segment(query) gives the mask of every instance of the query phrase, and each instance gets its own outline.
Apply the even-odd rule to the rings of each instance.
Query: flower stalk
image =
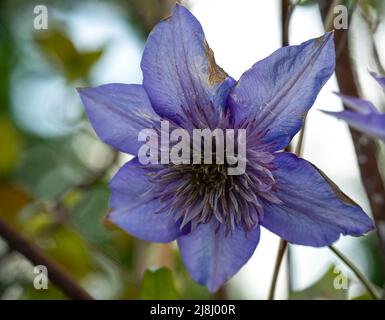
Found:
[[[286,240],[281,239],[279,245],[276,261],[273,273],[273,276],[270,289],[269,291],[268,300],[274,300],[275,291],[278,277],[280,269],[283,259],[286,249],[288,244]]]
[[[336,248],[333,246],[329,246],[329,247],[334,254],[339,257],[344,264],[346,264],[366,288],[368,292],[374,300],[378,300],[380,299],[376,292],[376,290],[372,284],[357,267],[344,255]]]

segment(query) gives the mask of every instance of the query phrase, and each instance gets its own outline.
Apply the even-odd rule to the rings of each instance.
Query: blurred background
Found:
[[[264,229],[256,252],[246,266],[214,296],[191,280],[182,264],[175,244],[153,244],[134,239],[105,220],[109,207],[108,181],[120,166],[131,158],[113,150],[98,140],[85,116],[75,88],[115,82],[141,83],[140,61],[146,37],[154,25],[170,13],[174,0],[56,1],[1,0],[0,5],[0,221],[55,263],[76,283],[96,299],[266,299],[269,288],[279,242],[279,238]],[[385,94],[369,75],[368,70],[382,72],[385,61],[385,38],[384,5],[383,0],[341,1],[231,0],[191,0],[183,2],[201,22],[218,64],[236,79],[255,62],[267,56],[287,42],[294,45],[324,34],[328,5],[344,4],[349,12],[349,27],[340,38],[348,39],[337,47],[339,57],[348,63],[358,94],[373,101],[381,111],[385,111]],[[385,152],[382,144],[350,131],[345,124],[321,113],[319,109],[337,111],[344,107],[332,91],[338,91],[342,80],[338,73],[324,87],[307,119],[303,156],[317,165],[369,214],[375,216],[377,225],[384,226],[385,215],[382,172],[385,168]],[[328,248],[320,249],[291,245],[278,278],[277,299],[370,299],[364,287]],[[46,290],[35,290],[33,269],[36,264],[4,241],[0,231],[0,299],[69,299],[67,295],[50,281]],[[384,252],[379,244],[385,236],[378,231],[361,238],[342,237],[336,244],[379,289],[385,284]],[[33,10],[39,5],[46,6],[48,15],[48,29],[34,28],[34,20],[38,14]],[[341,275],[348,279],[348,289],[337,290],[334,285],[335,279]],[[289,28],[284,23],[290,19]]]

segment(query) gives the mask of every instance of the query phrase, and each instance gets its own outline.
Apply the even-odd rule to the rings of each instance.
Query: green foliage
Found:
[[[78,203],[74,207],[71,214],[72,216],[72,221],[77,228],[87,239],[90,243],[95,244],[103,242],[111,237],[111,232],[108,232],[103,226],[103,220],[106,218],[109,207],[109,192],[107,188],[103,186],[98,186],[84,193]]]
[[[0,49],[0,114],[4,113],[8,110],[9,104],[10,78],[11,71],[14,66],[15,62],[15,57],[13,45],[13,41],[8,27],[5,23],[2,13],[0,13]]]
[[[45,244],[45,248],[46,252],[74,277],[80,279],[86,276],[91,271],[95,269],[90,249],[84,239],[70,226],[62,225],[53,226],[47,230],[36,239],[39,242]]]
[[[154,271],[146,270],[143,279],[141,291],[140,296],[141,299],[149,300],[154,299],[160,299],[165,300],[178,299],[179,295],[174,285],[173,280],[172,274],[170,270],[166,268],[161,268]]]
[[[376,30],[380,22],[381,16],[383,13],[384,5],[382,0],[359,0],[358,2],[358,6],[360,10],[360,12],[362,16],[368,25],[373,31]]]
[[[316,3],[315,0],[299,0],[298,5],[302,6],[306,6],[313,5]]]
[[[13,124],[4,117],[0,117],[0,146],[8,152],[4,152],[0,158],[0,176],[10,173],[15,167],[17,163],[20,156],[22,140],[20,135],[18,131],[13,125]]]
[[[0,217],[6,220],[9,224],[14,225],[18,225],[18,217],[19,213],[32,199],[30,195],[16,185],[6,182],[2,182],[4,183],[0,183],[0,204],[1,202],[0,211]]]
[[[383,267],[383,259],[381,255],[381,249],[380,251],[378,240],[374,232],[365,237],[362,241],[362,245],[364,246],[364,251],[366,256],[366,260],[369,261],[368,266],[368,271],[369,279],[376,285],[380,287],[384,287],[385,283],[385,271]]]
[[[338,289],[334,288],[334,283],[337,276],[343,277],[343,274],[335,273],[335,266],[331,266],[323,276],[311,286],[301,291],[296,291],[290,293],[289,299],[294,300],[319,299],[324,299],[347,300],[347,290],[342,288]],[[345,280],[348,281],[348,279]]]
[[[373,297],[368,293],[366,292],[363,294],[353,298],[352,300],[373,300]]]
[[[89,73],[91,69],[101,56],[103,52],[103,49],[87,52],[79,52],[72,42],[64,32],[58,29],[51,28],[45,32],[39,32],[35,34],[35,41],[42,51],[55,65],[60,67],[65,75],[66,79],[70,82],[79,79],[87,79]]]
[[[175,2],[181,2],[178,0],[165,0],[161,1],[157,0],[142,0],[140,1],[127,1],[128,11],[132,25],[144,36],[148,35],[157,22],[171,14],[171,9]]]
[[[174,258],[176,265],[175,267],[176,273],[181,284],[181,293],[183,299],[197,299],[208,300],[214,298],[212,294],[208,290],[205,286],[196,283],[191,277],[188,273],[184,265],[179,252],[175,252],[175,256]]]
[[[25,186],[37,199],[44,200],[51,200],[60,198],[68,189],[80,182],[87,172],[84,166],[77,156],[73,149],[71,136],[67,138],[42,141],[27,141],[28,143],[24,150],[20,165],[17,171],[16,176],[17,180]]]
[[[27,287],[23,296],[23,299],[34,300],[66,300],[67,298],[60,289],[56,288],[52,283],[49,283],[48,289],[44,290],[37,290],[31,285],[27,285]]]

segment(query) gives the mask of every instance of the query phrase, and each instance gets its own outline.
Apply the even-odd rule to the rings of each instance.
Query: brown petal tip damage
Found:
[[[224,70],[217,65],[215,60],[213,51],[212,50],[209,46],[206,40],[205,39],[204,47],[206,58],[208,63],[209,81],[210,85],[214,85],[220,83],[221,83],[226,79],[227,75]]]

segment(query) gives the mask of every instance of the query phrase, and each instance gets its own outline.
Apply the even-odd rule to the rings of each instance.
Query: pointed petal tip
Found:
[[[369,71],[369,72],[374,79],[381,85],[381,87],[385,89],[385,76],[379,75],[379,74],[375,72]]]
[[[351,112],[349,111],[334,111],[320,110],[321,112],[338,120],[345,120],[344,117],[345,114]]]
[[[353,98],[352,96],[348,96],[343,94],[340,92],[336,91],[332,91],[332,93],[338,97],[343,100],[347,98]]]
[[[147,39],[140,65],[143,73],[143,83],[155,111],[161,116],[178,123],[184,118],[188,117],[181,106],[185,106],[196,112],[196,105],[208,105],[212,102],[216,112],[208,114],[208,122],[213,122],[224,109],[229,92],[235,84],[222,69],[217,66],[213,55],[207,44],[202,26],[195,16],[184,6],[176,3],[173,8],[171,16],[162,21],[156,25]]]
[[[191,13],[185,6],[178,2],[176,2],[173,7],[172,10],[172,15],[173,15],[180,12],[185,12],[186,14],[186,12],[191,14]]]
[[[131,84],[112,83],[94,87],[77,88],[84,110],[95,132],[102,141],[123,152],[136,155],[142,144],[138,140],[138,134],[142,129],[146,129],[158,121],[158,117],[153,109],[145,90],[141,85]],[[142,116],[146,114],[145,121]]]
[[[316,247],[321,247],[329,245],[338,240],[340,235],[361,236],[373,229],[373,222],[365,212],[346,195],[321,171],[313,165],[305,160],[297,157],[292,154],[282,153],[274,159],[278,169],[275,173],[280,190],[278,196],[285,204],[285,208],[274,206],[267,207],[262,225],[282,238],[292,243],[297,244]],[[307,201],[306,206],[302,203],[305,195]],[[308,199],[317,199],[313,201]]]
[[[362,217],[361,221],[361,225],[356,235],[352,235],[355,236],[361,236],[366,234],[370,232],[375,229],[374,221],[368,216],[366,215]]]
[[[75,88],[75,89],[79,95],[83,94],[85,92],[87,88],[88,87],[79,87]]]
[[[334,38],[334,34],[335,32],[333,29],[332,31],[326,32],[324,35],[325,38],[329,39]]]
[[[317,109],[320,111],[325,114],[333,116],[337,116],[341,111],[330,111],[321,109]]]
[[[198,283],[205,286],[212,293],[218,291],[220,287],[236,274],[247,262],[251,257],[255,250],[259,242],[260,234],[260,227],[256,228],[246,239],[243,228],[236,228],[231,235],[225,235],[223,227],[217,230],[217,225],[213,223],[199,225],[192,233],[182,236],[178,239],[178,244],[182,259],[187,270],[193,279]]]
[[[276,51],[266,58],[259,61],[243,74],[230,94],[229,103],[236,122],[240,122],[248,118],[260,118],[258,126],[261,131],[267,132],[263,138],[265,143],[275,142],[275,150],[284,149],[303,125],[303,116],[312,107],[319,92],[326,82],[333,74],[335,70],[335,54],[333,36],[333,32],[328,32],[317,38],[310,39],[300,44],[281,48]]]
[[[334,31],[329,31],[331,32],[327,32],[320,36],[321,37],[316,38],[316,40],[320,41],[322,44],[327,42],[331,40],[334,40]]]
[[[331,111],[320,109],[316,109],[319,111],[325,114],[329,115],[333,115],[333,113],[336,113]]]
[[[354,237],[359,237],[367,235],[367,234],[375,229],[375,226],[371,218],[367,217],[367,219],[366,221],[362,221],[364,220],[363,218],[361,222],[360,220],[360,224],[356,226],[356,230],[348,230],[350,231],[342,234],[346,236],[346,235]]]
[[[377,80],[378,78],[382,78],[383,77],[376,72],[375,71],[371,71],[368,69],[369,74],[374,78]]]
[[[332,56],[332,57],[334,61],[334,67],[335,65],[335,52],[334,35],[334,31],[332,31],[326,33],[320,37],[314,40],[319,41],[319,46],[322,47],[327,46],[329,51],[330,50],[332,51],[328,53]]]
[[[90,98],[92,93],[92,91],[97,87],[77,87],[79,88],[75,88],[77,92],[81,98],[86,97]]]
[[[173,11],[179,9],[181,7],[185,7],[178,2],[176,2],[173,7]]]
[[[107,214],[104,219],[105,220],[114,225],[122,229],[123,231],[124,229],[119,225],[120,224],[116,222],[116,217],[115,215],[116,211],[117,210],[114,209],[110,210]]]
[[[220,289],[221,285],[208,284],[207,287],[208,291],[212,294],[214,294]]]

